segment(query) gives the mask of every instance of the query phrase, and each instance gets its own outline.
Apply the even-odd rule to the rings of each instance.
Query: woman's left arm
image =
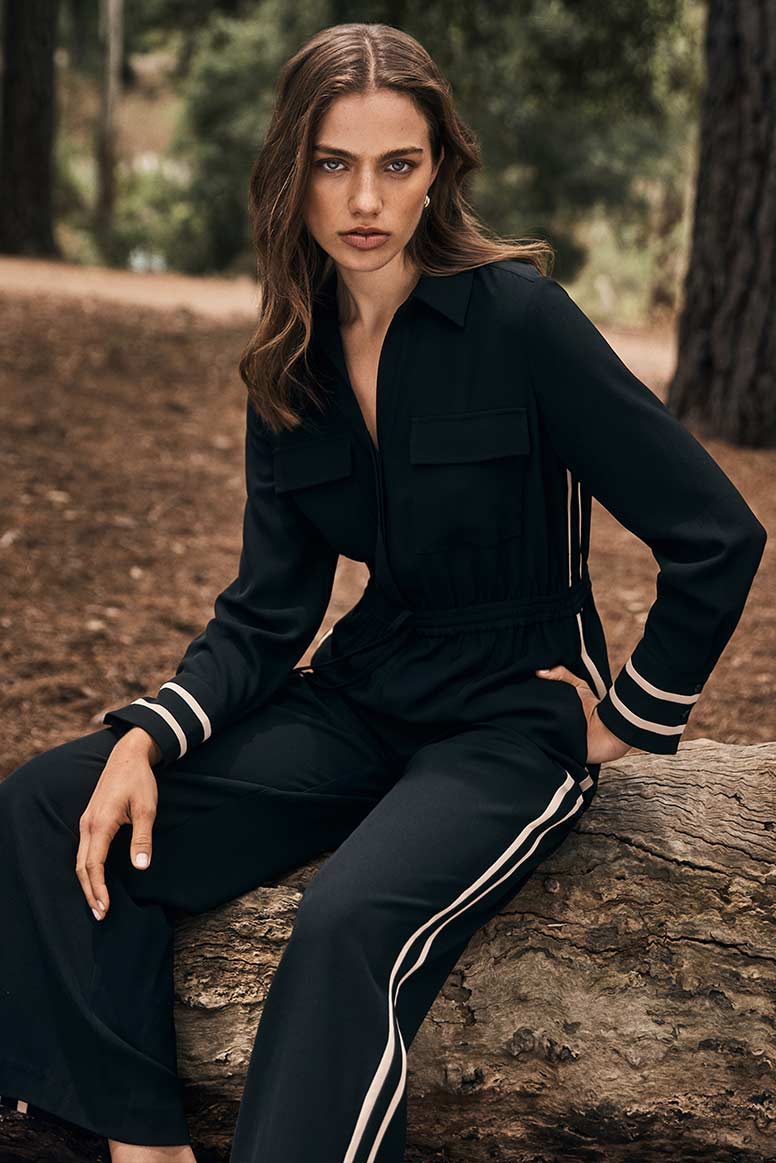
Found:
[[[548,276],[538,276],[532,287],[524,328],[529,366],[539,417],[557,457],[595,498],[622,524],[649,546],[659,566],[655,599],[649,611],[642,636],[595,710],[601,721],[618,739],[647,752],[675,754],[690,713],[739,620],[766,545],[767,532],[727,475],[693,435],[628,368],[560,284]]]

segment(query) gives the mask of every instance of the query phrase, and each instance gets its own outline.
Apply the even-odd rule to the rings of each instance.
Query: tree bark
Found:
[[[100,40],[102,52],[102,82],[100,110],[96,136],[96,148],[98,187],[95,209],[95,234],[104,262],[113,263],[113,230],[116,189],[116,114],[120,93],[123,50],[123,0],[100,0]]]
[[[706,81],[701,110],[700,146],[691,249],[684,287],[684,303],[678,326],[678,363],[666,400],[672,411],[704,434],[755,447],[773,447],[776,442],[776,138],[776,27],[772,0],[709,0],[705,40]]]
[[[7,254],[62,257],[53,232],[53,152],[56,116],[56,86],[54,57],[59,0],[5,0],[4,44],[5,66],[3,80],[0,162],[0,252]]]
[[[408,1052],[408,1142],[405,1163],[568,1163],[605,1159],[609,1163],[698,1163],[772,1163],[776,1156],[774,887],[776,883],[776,804],[773,793],[776,743],[737,747],[703,739],[683,743],[674,757],[635,752],[602,768],[598,796],[575,830],[500,913],[475,934],[434,1003]],[[176,1021],[180,1074],[187,1082],[187,1113],[196,1155],[209,1163],[225,1162],[264,998],[286,942],[305,886],[323,861],[319,860],[203,916],[179,918],[176,928]],[[61,1129],[41,1128],[5,1160],[42,1159],[43,1134],[57,1135],[58,1163],[86,1163],[97,1155],[67,1155]],[[0,1143],[9,1123],[34,1125],[35,1119],[8,1113],[0,1121]]]
[[[83,71],[87,68],[91,56],[92,8],[93,0],[68,0],[68,31],[69,63],[74,70]]]

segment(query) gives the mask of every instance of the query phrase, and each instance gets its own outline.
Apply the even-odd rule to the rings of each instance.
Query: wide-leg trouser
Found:
[[[0,1094],[14,1095],[108,1138],[150,1146],[189,1142],[176,1068],[172,947],[174,910],[202,913],[327,852],[331,852],[306,890],[263,1008],[231,1148],[231,1163],[401,1163],[406,1140],[406,1053],[425,1015],[473,933],[499,911],[580,819],[597,790],[581,763],[560,761],[506,719],[471,723],[397,752],[340,698],[294,671],[269,703],[212,737],[160,775],[152,861],[147,871],[132,868],[129,858],[130,827],[122,827],[112,842],[105,871],[112,904],[104,921],[94,920],[74,871],[80,819],[118,735],[105,727],[34,756],[0,783],[0,977]]]

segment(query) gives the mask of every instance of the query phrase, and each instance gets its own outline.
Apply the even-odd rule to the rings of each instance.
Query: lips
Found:
[[[387,232],[360,229],[354,231],[343,233],[340,236],[344,244],[350,247],[364,251],[376,249],[386,244],[390,234]]]

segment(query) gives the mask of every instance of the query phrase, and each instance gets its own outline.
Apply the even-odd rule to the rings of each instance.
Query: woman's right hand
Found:
[[[581,701],[587,724],[587,750],[586,763],[600,764],[619,759],[632,750],[631,746],[608,729],[598,716],[597,709],[599,700],[586,682],[561,664],[554,667],[535,670],[536,674],[546,680],[566,682],[574,686]]]
[[[111,841],[122,824],[132,825],[131,858],[134,866],[140,868],[149,867],[152,853],[152,829],[156,814],[158,795],[157,781],[151,765],[159,756],[159,747],[142,728],[133,728],[114,745],[88,804],[79,820],[80,838],[76,861],[76,872],[87,901],[97,920],[103,919],[111,904],[105,881],[104,866]],[[145,864],[141,855],[146,854]]]

